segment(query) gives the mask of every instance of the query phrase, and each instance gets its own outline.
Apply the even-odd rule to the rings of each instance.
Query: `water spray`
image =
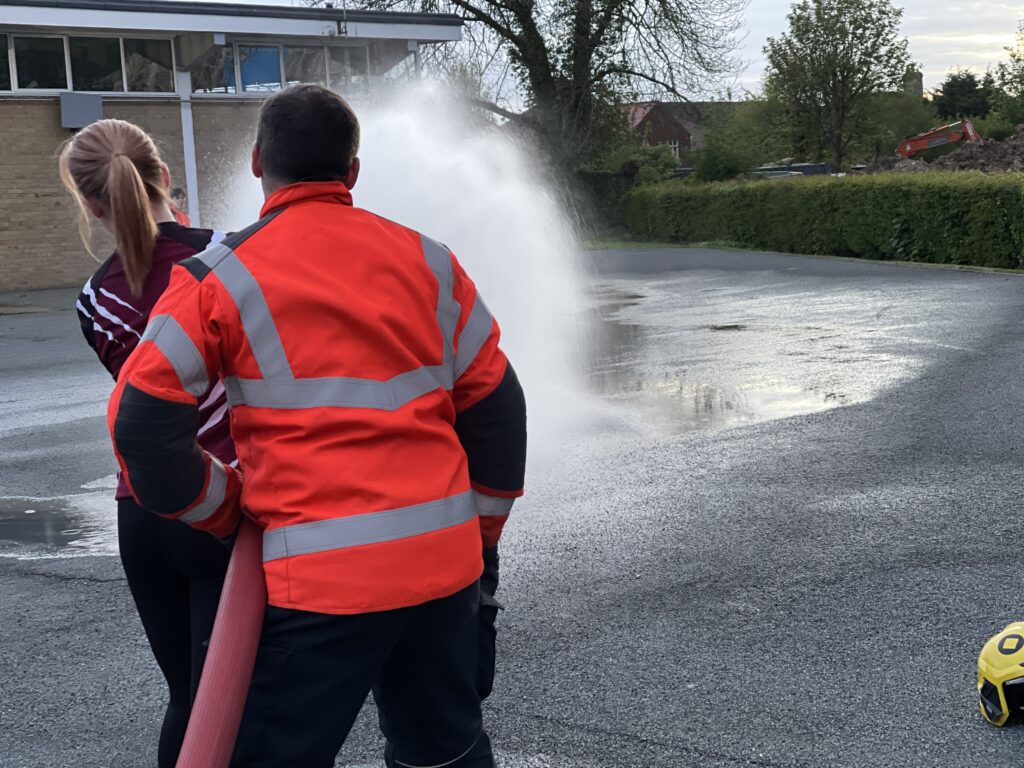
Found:
[[[405,90],[394,100],[354,106],[361,123],[361,174],[353,194],[356,205],[417,230],[450,247],[470,275],[502,329],[502,346],[514,365],[527,396],[530,412],[531,462],[557,452],[567,419],[572,419],[583,394],[581,321],[586,306],[578,266],[578,243],[574,223],[542,157],[506,127],[491,123],[437,85],[427,83]],[[203,184],[218,190],[210,213],[204,213],[206,226],[237,230],[253,222],[263,202],[261,187],[249,172],[248,145],[234,153],[204,159],[199,165],[213,176]]]

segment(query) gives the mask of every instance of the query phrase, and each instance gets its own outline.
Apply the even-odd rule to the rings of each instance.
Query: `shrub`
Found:
[[[671,181],[634,189],[624,199],[624,217],[631,232],[647,239],[693,242],[723,241],[746,247],[787,252],[1012,268],[1024,267],[1024,173],[983,174],[974,172],[931,172],[923,174],[893,174],[838,178],[797,178],[757,183],[741,182],[689,185]]]
[[[1014,124],[1004,115],[998,112],[991,112],[986,119],[978,118],[971,120],[984,140],[989,141],[1002,141],[1014,135]]]

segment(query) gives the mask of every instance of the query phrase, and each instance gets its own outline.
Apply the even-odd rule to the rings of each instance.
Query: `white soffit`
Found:
[[[134,12],[4,5],[0,3],[0,26],[53,30],[92,29],[114,32],[134,31],[171,34],[189,32],[217,32],[234,35],[249,35],[274,38],[291,37],[335,37],[345,39],[408,39],[429,42],[456,41],[461,40],[461,30],[459,26],[379,22],[350,21],[342,25],[342,32],[347,26],[347,35],[339,34],[339,23],[328,20],[224,15]]]

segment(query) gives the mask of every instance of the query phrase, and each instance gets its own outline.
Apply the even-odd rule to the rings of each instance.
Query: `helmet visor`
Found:
[[[998,687],[986,679],[983,683],[979,691],[979,699],[981,707],[981,711],[986,720],[995,725],[1002,725],[1006,720],[1008,716],[1008,712],[1005,706]]]

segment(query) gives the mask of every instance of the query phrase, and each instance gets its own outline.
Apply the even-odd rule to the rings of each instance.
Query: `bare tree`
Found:
[[[596,127],[616,102],[638,98],[685,97],[714,91],[737,71],[740,63],[734,54],[745,0],[366,0],[360,5],[367,9],[453,13],[466,19],[468,43],[437,51],[434,62],[443,70],[459,69],[475,72],[484,88],[478,104],[503,117],[516,120],[537,131],[557,159],[572,168],[587,155]],[[306,4],[322,4],[316,0],[307,0]]]

